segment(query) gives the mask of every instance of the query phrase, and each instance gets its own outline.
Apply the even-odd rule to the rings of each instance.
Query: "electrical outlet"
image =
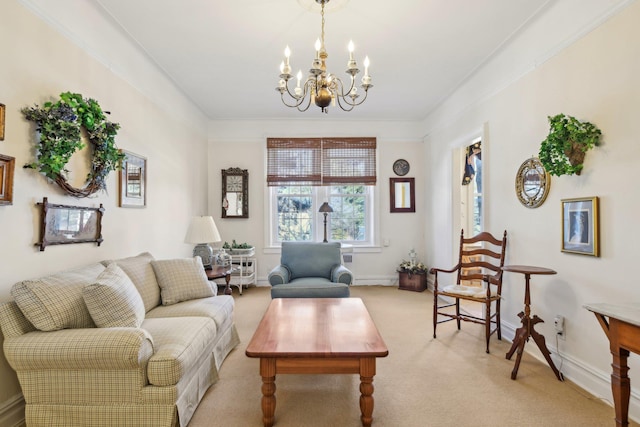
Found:
[[[554,323],[555,329],[557,335],[564,339],[565,338],[564,317],[561,315],[556,315],[554,319]]]

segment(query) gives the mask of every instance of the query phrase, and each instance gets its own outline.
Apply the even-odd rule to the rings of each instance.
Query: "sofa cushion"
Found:
[[[193,299],[214,296],[215,294],[207,277],[200,256],[191,258],[151,261],[157,280],[161,290],[162,305],[169,305]]]
[[[137,289],[144,303],[146,312],[161,304],[160,292],[160,288],[156,279],[151,263],[154,259],[150,253],[145,252],[135,256],[111,261],[108,260],[101,262],[106,266],[113,262],[117,263],[120,268],[127,274]]]
[[[42,331],[51,331],[69,328],[81,328],[96,327],[85,304],[82,295],[83,288],[94,281],[105,268],[102,264],[97,263],[33,280],[26,280],[15,284],[12,288],[11,293],[16,303],[26,318],[38,329]]]
[[[146,318],[175,317],[185,317],[189,316],[206,317],[212,318],[216,324],[218,330],[225,330],[229,325],[233,323],[233,315],[235,302],[232,296],[226,295],[220,295],[220,296],[190,300],[167,306],[159,306],[147,313]]]
[[[216,324],[212,319],[205,317],[173,317],[171,318],[161,318],[145,319],[142,326],[152,337],[155,351],[148,364],[147,369],[148,379],[151,384],[157,386],[169,386],[177,384],[186,372],[198,365],[199,359],[203,357],[206,352],[211,353],[217,332]]]
[[[87,285],[83,290],[83,297],[93,321],[99,327],[140,327],[145,315],[145,308],[141,296],[129,277],[116,263],[112,263],[99,275],[95,283]]]

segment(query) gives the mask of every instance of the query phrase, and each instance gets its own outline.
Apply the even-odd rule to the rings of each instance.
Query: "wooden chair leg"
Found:
[[[438,296],[437,292],[434,292],[434,296],[433,315],[433,337],[435,340],[436,336],[436,329],[437,325],[438,309],[437,302]]]
[[[492,302],[488,301],[485,306],[486,310],[485,317],[485,322],[486,344],[486,353],[489,353],[489,346],[491,331],[491,303]]]
[[[496,318],[497,336],[498,340],[501,340],[501,324],[500,311],[501,313],[500,306],[500,299],[496,299]]]
[[[458,298],[456,298],[455,306],[456,308],[456,317],[457,327],[459,331],[461,329],[460,310],[460,299]]]

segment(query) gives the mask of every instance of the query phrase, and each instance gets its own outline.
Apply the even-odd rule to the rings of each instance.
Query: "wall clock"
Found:
[[[523,205],[529,208],[536,208],[542,205],[548,195],[550,188],[550,176],[538,158],[532,157],[523,162],[516,175],[515,182],[515,188],[518,199]]]
[[[409,162],[403,159],[399,159],[394,162],[393,166],[393,170],[395,174],[399,176],[403,176],[407,174],[409,172],[410,168]]]

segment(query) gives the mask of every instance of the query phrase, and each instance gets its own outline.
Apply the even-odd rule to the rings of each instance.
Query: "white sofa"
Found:
[[[12,290],[13,301],[0,304],[0,324],[4,337],[4,351],[8,362],[17,373],[26,403],[26,426],[186,426],[205,392],[218,378],[218,370],[228,353],[240,343],[233,318],[234,302],[232,296],[217,296],[217,286],[208,281],[199,257],[173,260],[156,260],[147,252],[138,256],[88,265],[81,268],[15,284]]]

